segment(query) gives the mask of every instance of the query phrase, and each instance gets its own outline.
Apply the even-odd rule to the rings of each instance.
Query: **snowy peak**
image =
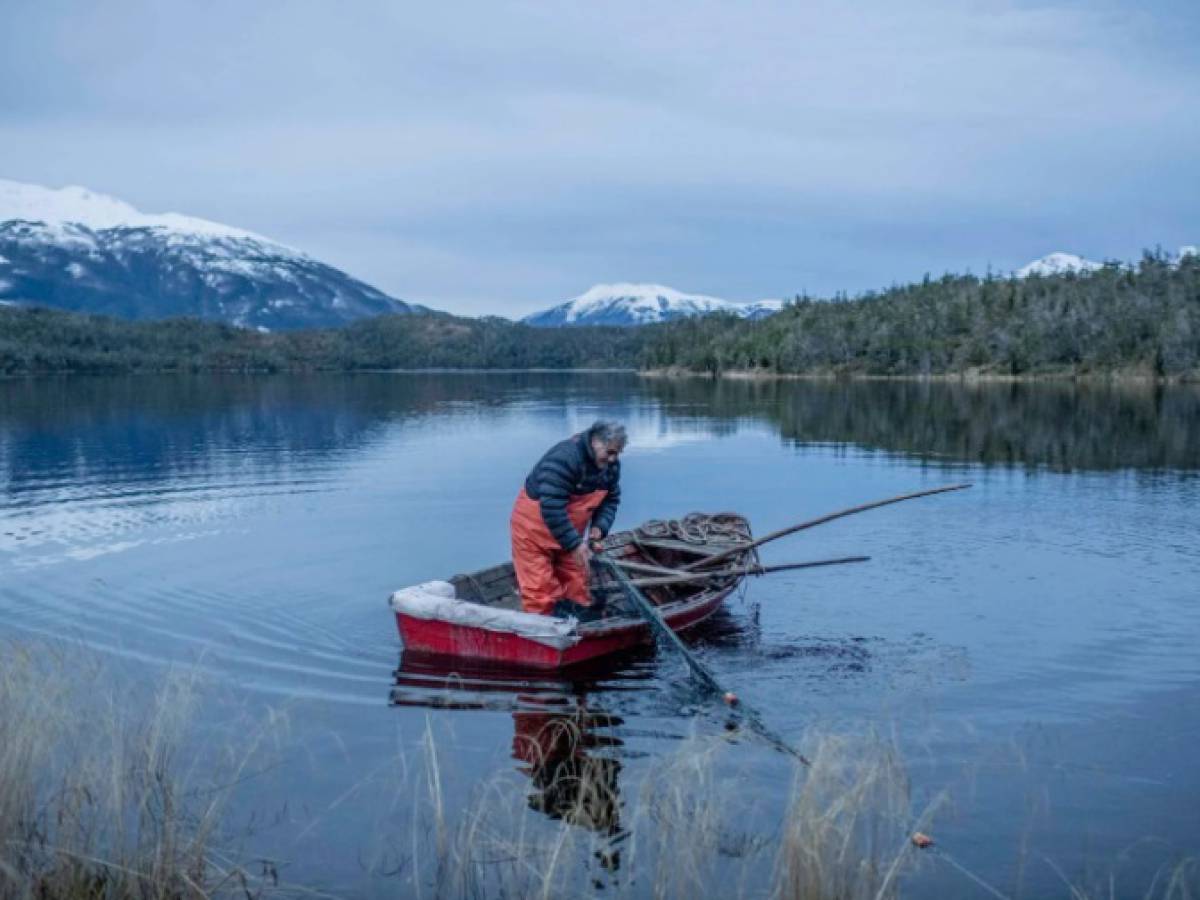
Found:
[[[52,189],[0,179],[0,302],[48,306],[133,319],[154,319],[189,316],[263,330],[334,327],[368,316],[424,311],[389,296],[335,268],[252,232],[177,213],[147,214],[118,199],[77,187]]]
[[[1047,255],[1017,270],[1014,274],[1019,278],[1025,278],[1032,275],[1049,276],[1070,273],[1090,273],[1104,268],[1105,264],[1089,260],[1074,254],[1059,251]],[[1200,256],[1200,250],[1194,245],[1186,245],[1179,248],[1178,253],[1173,256],[1167,255],[1162,257],[1172,266],[1178,266],[1187,256]],[[1137,269],[1137,264],[1111,262],[1110,264],[1126,269]]]
[[[77,186],[70,186],[58,189],[0,179],[0,221],[19,220],[44,223],[49,226],[81,225],[92,230],[116,228],[160,228],[172,231],[218,238],[248,239],[281,246],[260,235],[203,219],[174,213],[156,214],[143,213],[124,201]]]
[[[525,317],[522,321],[535,326],[548,327],[595,325],[643,325],[687,317],[723,312],[751,318],[760,318],[782,309],[783,300],[765,300],[752,304],[740,304],[707,295],[685,293],[664,285],[637,283],[597,284],[583,294],[547,310]]]
[[[666,286],[653,284],[617,283],[596,285],[582,295],[567,302],[564,324],[581,324],[586,320],[615,313],[627,316],[639,324],[661,321],[683,315],[694,315],[725,310],[732,306],[727,301],[699,294],[687,294]]]
[[[1103,268],[1103,264],[1089,260],[1073,254],[1060,251],[1056,251],[1026,265],[1017,270],[1015,274],[1019,278],[1025,278],[1033,275],[1046,276],[1064,274],[1070,272],[1085,273],[1095,271]]]

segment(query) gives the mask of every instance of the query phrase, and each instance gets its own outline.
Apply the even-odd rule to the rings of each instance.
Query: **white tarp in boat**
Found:
[[[457,599],[454,586],[446,581],[430,581],[393,592],[388,603],[395,612],[425,620],[436,620],[498,632],[512,633],[559,650],[566,650],[580,641],[575,618],[563,619],[509,609],[496,608]]]

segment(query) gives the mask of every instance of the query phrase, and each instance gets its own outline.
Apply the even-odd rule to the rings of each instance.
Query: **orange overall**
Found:
[[[523,487],[515,501],[510,521],[513,562],[521,594],[523,610],[548,615],[557,599],[569,599],[586,606],[591,602],[588,586],[588,573],[569,551],[564,550],[548,529],[543,519],[539,502],[530,498]],[[597,490],[586,494],[571,497],[566,508],[571,524],[586,538],[592,516],[609,492],[605,490]]]

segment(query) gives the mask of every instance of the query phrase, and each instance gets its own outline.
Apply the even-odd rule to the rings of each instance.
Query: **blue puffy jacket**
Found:
[[[583,538],[571,523],[567,513],[567,504],[571,498],[600,490],[609,492],[593,515],[591,525],[607,535],[613,523],[620,500],[620,462],[615,462],[602,469],[596,464],[591,448],[589,432],[585,431],[552,446],[532,469],[525,480],[525,491],[530,498],[538,501],[542,517],[549,531],[564,550],[571,551],[579,545]]]

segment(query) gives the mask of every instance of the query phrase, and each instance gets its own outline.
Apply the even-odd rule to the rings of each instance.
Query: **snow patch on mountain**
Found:
[[[685,293],[664,285],[639,283],[597,284],[581,295],[549,309],[525,317],[522,321],[528,324],[545,327],[596,325],[643,325],[687,317],[723,312],[751,318],[760,318],[778,311],[783,305],[783,300],[765,300],[750,304],[740,304],[707,295]]]
[[[1047,255],[1026,265],[1015,271],[1014,275],[1019,278],[1025,278],[1032,275],[1049,276],[1070,273],[1088,273],[1098,271],[1108,265],[1117,265],[1120,269],[1137,270],[1137,263],[1119,263],[1115,262],[1101,263],[1086,259],[1074,254],[1058,251]],[[1169,265],[1178,266],[1185,257],[1200,255],[1200,250],[1193,244],[1180,247],[1177,255],[1165,257]]]
[[[641,323],[659,321],[673,314],[696,314],[725,310],[729,305],[725,300],[698,294],[690,295],[662,285],[619,283],[597,285],[568,303],[565,318],[565,324],[573,324],[619,306],[625,313]]]
[[[783,299],[765,299],[739,306],[735,311],[745,318],[752,319],[764,318],[782,310],[786,303]]]
[[[43,223],[48,226],[82,225],[93,230],[116,228],[160,228],[189,235],[248,239],[279,245],[258,234],[207,220],[175,213],[153,214],[143,213],[124,201],[77,186],[69,186],[58,189],[0,179],[0,221],[19,220]],[[62,227],[63,232],[69,235],[71,230]]]
[[[1019,278],[1025,278],[1034,275],[1047,276],[1064,274],[1070,272],[1085,273],[1095,271],[1103,268],[1103,264],[1086,259],[1077,255],[1060,251],[1056,251],[1026,265],[1017,270],[1015,274]]]

